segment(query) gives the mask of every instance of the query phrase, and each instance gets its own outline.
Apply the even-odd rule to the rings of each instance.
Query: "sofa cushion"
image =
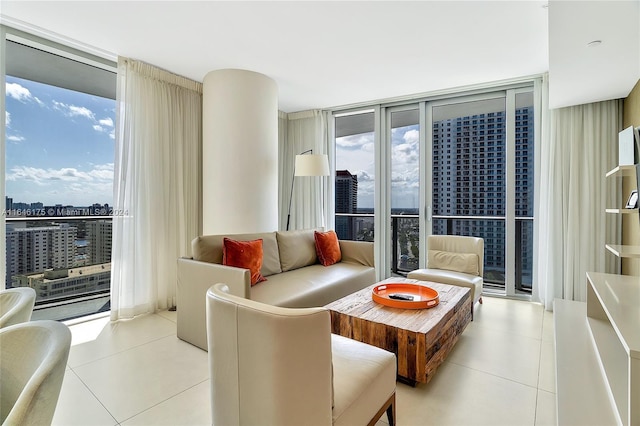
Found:
[[[266,277],[281,272],[279,252],[275,232],[267,233],[238,234],[222,235],[209,235],[196,237],[192,242],[192,251],[194,260],[218,264],[222,264],[223,250],[223,238],[226,237],[239,241],[249,241],[259,239],[263,239],[263,261],[260,273]]]
[[[308,230],[286,231],[276,232],[276,236],[278,245],[282,273],[283,272],[296,269],[317,263],[317,259],[314,236],[314,228]]]
[[[479,275],[478,260],[478,255],[474,253],[461,253],[433,250],[428,250],[428,268],[433,269],[442,269],[459,272],[475,275]]]
[[[335,231],[331,230],[326,232],[314,232],[316,252],[320,263],[324,266],[329,266],[341,261],[341,254],[339,242]]]
[[[328,267],[317,264],[283,273],[270,276],[268,282],[258,284],[250,288],[250,299],[277,306],[295,308],[323,306],[376,282],[375,268],[350,263],[340,262]]]
[[[223,265],[249,269],[251,273],[251,286],[266,280],[261,274],[260,270],[262,266],[263,252],[262,246],[263,242],[261,239],[250,241],[238,241],[224,237],[223,242]]]

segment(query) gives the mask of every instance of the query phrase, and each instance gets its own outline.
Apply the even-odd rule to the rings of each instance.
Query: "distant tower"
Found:
[[[335,187],[335,205],[336,213],[357,213],[357,208],[358,180],[356,175],[351,174],[348,170],[336,170]],[[355,239],[354,217],[336,216],[336,232],[339,238],[349,240]]]
[[[91,259],[91,264],[111,263],[112,240],[112,222],[105,220],[87,222],[87,230]]]

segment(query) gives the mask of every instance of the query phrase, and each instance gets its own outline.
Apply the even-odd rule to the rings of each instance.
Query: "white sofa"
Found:
[[[276,306],[291,308],[320,307],[376,282],[373,242],[339,241],[342,257],[340,262],[326,267],[318,264],[315,249],[314,230],[296,231],[283,231],[251,234],[211,235],[198,237],[192,241],[193,258],[178,258],[177,309],[177,334],[179,338],[203,349],[207,350],[206,325],[206,295],[208,288],[217,283],[226,283],[231,294]],[[250,286],[250,270],[222,265],[223,237],[244,241],[263,239],[263,262],[261,273],[268,280]]]

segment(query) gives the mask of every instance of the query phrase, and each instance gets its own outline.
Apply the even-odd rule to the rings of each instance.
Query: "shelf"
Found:
[[[628,209],[624,208],[618,209],[611,209],[609,208],[605,210],[607,212],[605,213],[624,214],[631,214],[638,213],[639,210],[637,208],[633,209]]]
[[[628,245],[605,244],[606,249],[618,257],[623,258],[640,258],[640,246]]]
[[[628,176],[635,176],[636,169],[636,165],[627,165],[623,166],[620,166],[616,167],[610,171],[606,174],[606,177],[615,176],[619,177]]]

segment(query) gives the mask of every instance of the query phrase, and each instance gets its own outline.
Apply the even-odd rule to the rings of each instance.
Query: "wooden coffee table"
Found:
[[[326,305],[331,314],[332,332],[385,349],[396,354],[398,379],[413,386],[417,383],[428,383],[453,347],[471,319],[471,301],[469,288],[401,278],[390,278]],[[436,307],[416,310],[391,308],[374,302],[371,295],[373,286],[395,282],[419,283],[438,290],[440,302]]]

